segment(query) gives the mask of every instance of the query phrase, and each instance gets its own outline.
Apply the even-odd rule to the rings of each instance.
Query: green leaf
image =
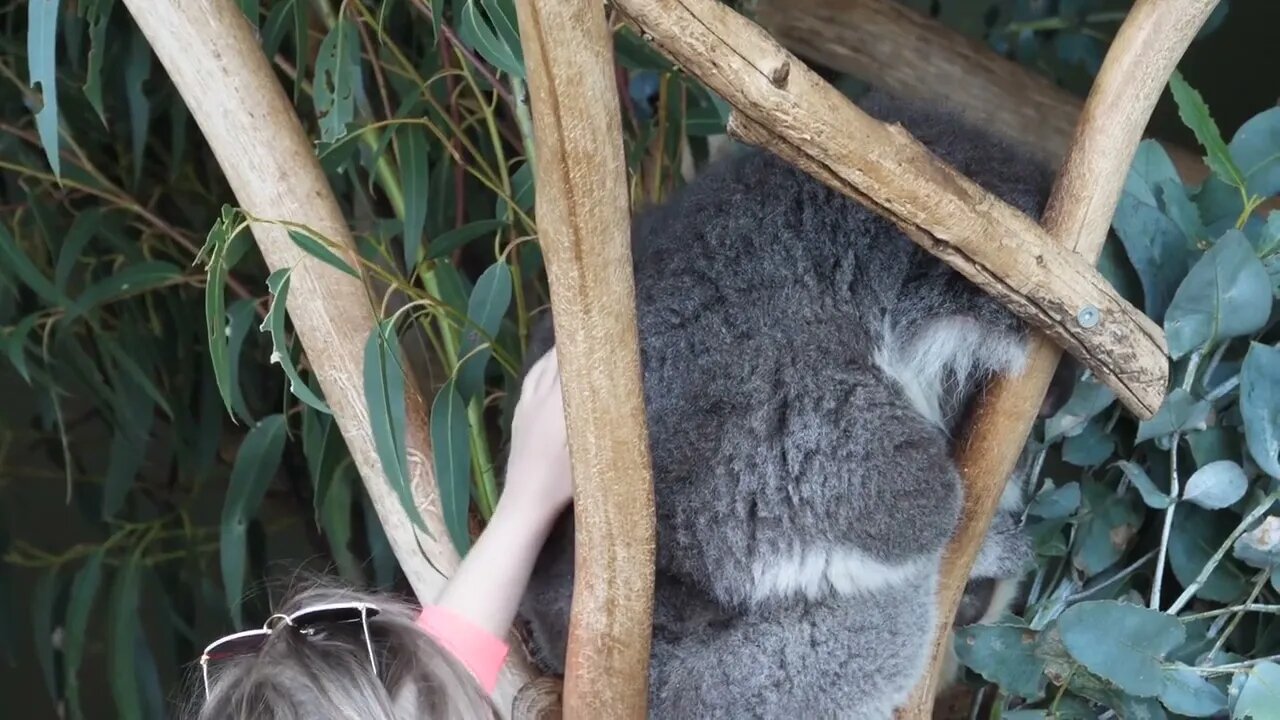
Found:
[[[1165,437],[1174,433],[1192,430],[1203,430],[1206,426],[1208,414],[1211,409],[1210,404],[1203,400],[1197,400],[1182,388],[1175,388],[1169,395],[1157,413],[1150,419],[1140,423],[1135,442],[1142,442],[1149,439]]]
[[[1247,194],[1265,198],[1280,194],[1280,108],[1272,107],[1247,120],[1235,134],[1230,145],[1231,155],[1241,168],[1247,183]]]
[[[89,556],[83,567],[77,572],[71,587],[63,633],[64,678],[66,685],[66,704],[72,720],[84,720],[80,704],[79,668],[83,658],[86,636],[89,629],[93,605],[101,582],[104,551],[100,548]]]
[[[398,565],[387,536],[368,496],[364,494],[361,505],[364,517],[364,524],[374,572],[375,588],[384,591],[390,590],[397,575]]]
[[[1280,349],[1257,343],[1252,343],[1242,365],[1240,407],[1244,422],[1246,442],[1252,459],[1264,472],[1275,478],[1280,478]]]
[[[135,32],[132,36],[129,53],[124,72],[127,104],[130,117],[133,185],[136,187],[140,181],[143,168],[147,140],[150,134],[150,102],[144,88],[151,75],[152,61],[152,54],[149,42],[141,32]]]
[[[1207,153],[1205,159],[1207,164],[1218,177],[1243,191],[1247,187],[1243,175],[1233,159],[1223,138],[1206,105],[1198,92],[1187,84],[1179,71],[1175,70],[1171,75],[1169,82],[1171,91],[1178,108],[1180,117],[1185,125],[1192,130],[1198,141]]]
[[[1169,566],[1182,587],[1189,587],[1217,550],[1234,529],[1237,520],[1233,520],[1228,513],[1211,512],[1188,503],[1180,503],[1176,509],[1168,549]],[[1240,598],[1248,591],[1249,583],[1247,576],[1227,557],[1210,574],[1204,584],[1196,593],[1196,598],[1222,603],[1230,603]]]
[[[254,300],[245,298],[235,301],[226,312],[227,324],[226,336],[228,340],[226,349],[227,381],[230,397],[230,404],[235,414],[248,424],[255,422],[246,403],[240,381],[241,357],[244,344],[250,330],[258,325],[255,321],[257,305]]]
[[[37,90],[42,98],[42,106],[36,113],[37,131],[48,161],[56,178],[61,178],[59,150],[59,115],[56,84],[56,52],[59,11],[59,0],[29,0],[27,7],[28,23],[27,46],[27,59],[30,71],[30,87]]]
[[[249,431],[238,450],[231,472],[221,518],[220,537],[220,559],[227,606],[235,628],[243,627],[241,609],[246,566],[247,530],[250,521],[255,517],[281,461],[286,438],[287,425],[283,415],[275,414],[265,418]]]
[[[498,35],[522,69],[524,65],[522,45],[518,29],[517,15],[513,0],[482,0],[485,9]]]
[[[182,277],[182,271],[174,264],[163,261],[144,261],[117,270],[107,277],[93,284],[77,297],[65,316],[65,321],[71,321],[86,314],[100,305],[167,285],[177,278]]]
[[[1105,431],[1103,419],[1095,418],[1085,425],[1080,432],[1065,439],[1062,445],[1062,457],[1065,462],[1081,467],[1090,468],[1102,463],[1112,456],[1115,450],[1115,440]]]
[[[503,262],[497,262],[485,270],[478,280],[468,302],[467,313],[468,323],[463,331],[459,357],[464,359],[457,371],[457,389],[464,402],[468,402],[483,391],[485,370],[492,354],[490,341],[498,335],[502,320],[509,307],[512,296],[512,282],[510,268]]]
[[[1028,509],[1029,514],[1046,519],[1057,519],[1069,517],[1081,506],[1081,488],[1077,482],[1070,482],[1059,487],[1043,490],[1032,499]]]
[[[54,283],[59,294],[66,294],[67,286],[76,264],[80,260],[84,248],[97,232],[102,221],[103,214],[99,208],[91,208],[83,212],[77,214],[60,247],[54,275]]]
[[[416,266],[421,252],[430,196],[429,185],[429,142],[426,129],[415,123],[398,128],[400,157],[399,162],[401,184],[405,201],[404,220],[404,253],[405,265],[411,274]]]
[[[1113,464],[1120,468],[1133,486],[1137,488],[1144,502],[1148,507],[1159,510],[1167,509],[1173,502],[1169,495],[1158,488],[1142,467],[1130,461],[1121,460]]]
[[[438,236],[431,242],[426,256],[426,260],[434,260],[445,256],[457,249],[484,235],[494,233],[507,225],[504,221],[496,220],[485,220],[473,222]]]
[[[454,381],[450,380],[442,386],[432,405],[430,422],[435,471],[439,487],[442,512],[446,526],[459,553],[464,556],[471,545],[467,520],[470,501],[471,458],[468,421],[465,404],[454,387]]]
[[[1187,481],[1183,494],[1183,499],[1210,510],[1222,509],[1235,503],[1243,497],[1248,488],[1248,480],[1242,468],[1231,460],[1223,460],[1209,463],[1197,469]]]
[[[7,352],[10,362],[29,386],[32,382],[26,360],[26,337],[39,319],[39,315],[34,313],[27,316],[17,323],[8,335],[7,340],[8,345]]]
[[[1185,631],[1179,619],[1167,614],[1134,605],[1105,600],[1083,602],[1069,608],[1060,615],[1057,622],[1064,646],[1073,657],[1092,672],[1136,697],[1154,697],[1160,694],[1164,687],[1163,663],[1165,654],[1177,647],[1185,640]]]
[[[1271,285],[1264,266],[1243,234],[1234,230],[1225,234],[1192,268],[1179,287],[1167,311],[1164,322],[1171,357],[1177,359],[1191,351],[1222,339],[1251,334],[1263,327],[1268,319],[1271,303]]]
[[[103,519],[114,517],[124,505],[129,490],[145,462],[155,414],[155,401],[131,381],[123,380],[117,384],[120,394],[121,415],[115,423],[106,472],[103,483]]]
[[[334,268],[355,278],[359,279],[360,275],[355,269],[326,246],[319,238],[315,237],[308,231],[302,229],[290,228],[288,234],[295,244],[301,249],[316,259]]]
[[[497,36],[476,6],[476,0],[466,0],[458,22],[458,35],[463,44],[479,53],[484,59],[500,70],[516,78],[524,79],[525,75],[523,64],[506,42]]]
[[[406,442],[405,383],[398,336],[391,320],[382,320],[375,327],[365,345],[363,374],[365,399],[369,407],[371,427],[379,460],[388,482],[399,498],[403,509],[416,527],[425,532],[426,527],[414,501],[409,483]]]
[[[28,288],[49,304],[55,306],[65,306],[69,302],[31,261],[19,246],[4,224],[0,222],[0,263]]]
[[[527,213],[534,205],[536,198],[536,188],[532,165],[523,161],[520,166],[511,176],[512,198],[516,206]],[[494,216],[499,219],[505,219],[509,222],[514,219],[515,213],[509,209],[506,198],[499,196],[495,206]]]
[[[56,704],[60,696],[53,645],[55,630],[54,620],[60,587],[58,567],[54,566],[48,569],[36,582],[31,595],[32,627],[35,655],[42,674],[49,697]]]
[[[272,343],[271,362],[280,364],[289,382],[290,391],[303,402],[319,411],[331,414],[330,408],[302,379],[293,361],[285,329],[285,318],[292,268],[286,269],[282,268],[275,271],[268,277],[267,284],[272,297],[267,315],[260,327],[261,331],[269,331]]]
[[[254,28],[258,28],[261,10],[260,5],[260,0],[237,0],[242,12],[245,17]]]
[[[349,548],[351,533],[351,517],[353,497],[353,486],[358,480],[353,463],[347,461],[337,468],[320,509],[320,524],[341,577],[346,581],[352,583],[363,583],[363,575],[359,563]]]
[[[1037,698],[1043,694],[1045,683],[1045,662],[1035,655],[1036,633],[1028,628],[1012,625],[972,625],[956,629],[954,646],[957,656],[962,663],[1005,691],[1026,698]]]
[[[141,591],[141,563],[137,555],[132,555],[116,577],[111,596],[109,645],[110,651],[109,669],[113,696],[115,700],[119,718],[142,718],[142,703],[137,671],[135,667],[135,645],[141,628],[139,620],[139,606]]]
[[[1235,557],[1253,567],[1270,570],[1280,567],[1280,516],[1273,515],[1266,518],[1256,527],[1242,535],[1233,546],[1233,553]]]
[[[197,258],[207,257],[206,305],[205,309],[207,338],[211,360],[220,395],[228,412],[232,412],[230,374],[230,363],[228,353],[227,320],[225,297],[225,286],[231,263],[228,256],[232,251],[233,238],[231,234],[236,226],[238,212],[224,205],[219,219],[210,230],[205,244]]]
[[[85,0],[79,3],[80,12],[87,20],[89,26],[90,48],[88,55],[88,66],[83,91],[102,122],[106,126],[106,118],[103,106],[102,93],[102,81],[103,59],[106,46],[106,32],[115,0]]]
[[[361,71],[359,38],[355,25],[343,15],[322,41],[317,57],[314,84],[314,103],[318,118],[322,141],[331,143],[347,134],[347,127],[354,120],[355,106],[355,94],[354,89]]]
[[[1267,662],[1261,663],[1250,669],[1237,698],[1231,716],[1233,720],[1280,720],[1280,664]]]
[[[1081,484],[1083,499],[1076,541],[1073,547],[1073,564],[1089,576],[1098,574],[1119,560],[1127,550],[1142,521],[1140,510],[1128,496],[1116,496],[1112,490],[1101,483],[1084,479]]]
[[[1227,697],[1221,690],[1209,682],[1193,668],[1180,663],[1165,669],[1164,687],[1159,696],[1160,701],[1172,712],[1189,717],[1209,717],[1225,709],[1227,705]]]

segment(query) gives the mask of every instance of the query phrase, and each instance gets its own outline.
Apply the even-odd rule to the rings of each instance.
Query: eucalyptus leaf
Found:
[[[1241,687],[1232,712],[1232,720],[1280,720],[1280,665],[1273,662],[1265,662],[1257,665],[1247,671],[1247,677]]]
[[[507,225],[504,221],[496,220],[485,220],[473,222],[438,236],[430,243],[426,259],[433,260],[443,257],[464,246],[472,241],[485,235],[494,233]]]
[[[1163,662],[1165,655],[1185,641],[1185,631],[1179,619],[1155,610],[1113,601],[1086,601],[1070,607],[1058,617],[1058,626],[1063,644],[1069,653],[1091,671],[1132,695],[1139,697],[1156,697],[1164,688]]]
[[[1161,703],[1171,711],[1187,717],[1210,717],[1227,708],[1227,698],[1224,692],[1208,681],[1193,668],[1180,664],[1165,669],[1164,686],[1159,696]]]
[[[398,336],[391,320],[383,320],[375,326],[365,345],[363,372],[363,383],[365,398],[369,408],[373,436],[380,463],[388,482],[399,498],[402,506],[414,525],[425,532],[426,526],[413,499],[409,483],[406,441],[405,381]]]
[[[1176,509],[1168,547],[1168,558],[1175,577],[1184,588],[1190,586],[1234,528],[1237,522],[1226,514],[1208,511],[1188,503],[1180,503]],[[1224,558],[1209,575],[1205,583],[1196,593],[1197,598],[1222,603],[1230,603],[1243,597],[1248,591],[1249,579],[1230,558]]]
[[[1055,488],[1045,490],[1039,493],[1032,499],[1028,510],[1029,514],[1046,519],[1056,519],[1069,517],[1078,509],[1081,503],[1081,491],[1079,483],[1071,482]]]
[[[343,13],[322,41],[317,55],[314,83],[314,104],[319,121],[322,141],[332,143],[347,134],[348,125],[353,122],[355,114],[355,88],[360,71],[360,48],[357,27]]]
[[[1233,230],[1225,234],[1192,268],[1177,290],[1164,319],[1170,355],[1176,359],[1196,349],[1224,339],[1251,334],[1264,326],[1270,313],[1271,288],[1265,267],[1255,254],[1252,246],[1241,232]]]
[[[100,548],[91,554],[76,575],[72,583],[63,630],[63,644],[65,695],[68,715],[75,720],[83,720],[84,716],[80,703],[80,689],[79,672],[82,661],[94,603],[102,580],[102,569],[104,557],[104,550]]]
[[[477,0],[466,0],[458,22],[458,35],[464,44],[477,52],[487,61],[499,69],[519,79],[524,79],[525,75],[523,63],[503,39],[497,35],[479,9]]]
[[[954,647],[958,658],[963,664],[1006,691],[1027,698],[1036,698],[1043,694],[1045,683],[1045,663],[1034,654],[1036,633],[1027,628],[1014,625],[972,625],[956,629]]]
[[[289,390],[303,402],[320,412],[331,413],[330,407],[319,397],[301,377],[293,361],[285,330],[285,316],[292,269],[278,269],[269,276],[267,283],[272,298],[267,315],[260,327],[261,331],[269,331],[272,343],[271,362],[280,364],[289,382]]]
[[[1280,195],[1280,108],[1272,107],[1248,119],[1236,132],[1230,144],[1231,155],[1237,162],[1246,180],[1248,194],[1264,198]]]
[[[1073,549],[1072,561],[1075,566],[1090,576],[1098,574],[1118,561],[1128,549],[1142,522],[1142,514],[1129,497],[1115,495],[1111,489],[1100,483],[1086,479],[1081,482],[1083,501],[1079,517],[1077,536]]]
[[[132,180],[135,187],[139,184],[142,174],[147,140],[150,135],[150,101],[145,90],[145,84],[150,78],[152,66],[152,53],[149,42],[142,32],[134,32],[131,37],[128,56],[125,63],[124,77],[126,89],[126,98],[130,119],[130,130],[132,157]]]
[[[256,301],[249,299],[241,299],[234,302],[226,311],[227,325],[226,335],[228,339],[226,351],[226,362],[227,382],[230,399],[230,405],[234,413],[244,422],[251,425],[254,421],[245,399],[241,382],[241,368],[243,347],[251,329],[258,325],[255,321],[257,308]]]
[[[116,270],[109,276],[88,287],[83,293],[79,295],[69,309],[64,319],[68,322],[86,314],[101,305],[132,295],[144,293],[169,284],[182,275],[182,271],[174,264],[163,261],[145,261]]]
[[[1241,536],[1232,548],[1234,556],[1249,565],[1257,568],[1273,570],[1280,567],[1280,516],[1273,515],[1266,518],[1258,525]]]
[[[1246,443],[1253,461],[1265,472],[1274,478],[1280,478],[1280,348],[1253,343],[1249,349],[1241,369],[1241,391],[1240,408],[1244,420]]]
[[[1179,71],[1175,70],[1170,77],[1169,84],[1181,118],[1186,126],[1193,131],[1197,139],[1207,153],[1205,159],[1211,170],[1220,178],[1236,187],[1244,189],[1246,185],[1243,174],[1235,162],[1220,132],[1200,94],[1186,83]]]
[[[61,584],[58,572],[58,567],[54,566],[45,571],[35,583],[31,596],[33,643],[36,658],[50,699],[56,703],[61,696],[54,650],[55,625],[54,621]]]
[[[1193,430],[1201,430],[1205,428],[1211,406],[1207,401],[1198,400],[1182,388],[1175,388],[1166,398],[1161,407],[1153,417],[1140,423],[1136,438],[1136,442],[1167,436],[1177,432]]]
[[[1187,481],[1183,494],[1183,499],[1210,510],[1225,508],[1239,501],[1248,489],[1248,480],[1242,468],[1237,464],[1229,460],[1222,460],[1207,464],[1197,469]]]
[[[27,58],[30,75],[30,87],[38,92],[42,100],[42,105],[36,112],[36,128],[47,159],[55,177],[61,177],[59,134],[60,121],[56,83],[57,32],[59,16],[59,0],[30,0],[27,4],[28,27],[27,40]]]
[[[111,687],[119,718],[142,718],[142,700],[138,674],[135,665],[135,646],[141,627],[139,615],[139,605],[141,593],[141,574],[142,566],[139,558],[135,555],[129,558],[117,574],[111,593],[109,638]]]
[[[286,436],[286,422],[283,415],[276,414],[264,418],[249,431],[237,452],[231,473],[221,516],[220,535],[220,560],[227,607],[233,623],[238,629],[243,627],[241,607],[245,579],[248,525],[256,515],[281,462]]]
[[[18,244],[5,225],[0,221],[0,263],[24,285],[51,305],[62,306],[69,304],[67,299],[35,265]],[[39,0],[44,3],[48,0]]]
[[[106,29],[116,0],[84,0],[77,5],[89,24],[90,46],[86,76],[83,91],[105,127],[107,122],[102,98],[104,57],[107,41]]]
[[[430,196],[429,185],[429,160],[427,131],[421,125],[409,124],[398,128],[400,157],[399,162],[401,186],[405,197],[404,222],[404,254],[405,266],[411,273],[416,266],[421,252]]]
[[[484,271],[478,280],[468,301],[467,312],[468,323],[462,334],[459,366],[456,379],[457,391],[464,402],[468,402],[483,390],[485,370],[492,354],[491,339],[497,336],[502,320],[510,305],[513,290],[510,269],[505,262],[497,262]]]
[[[316,259],[346,274],[359,279],[360,275],[356,270],[322,242],[319,238],[312,235],[310,231],[298,228],[289,228],[288,233],[291,240],[301,249]]]
[[[1151,479],[1145,470],[1139,465],[1130,461],[1121,460],[1116,462],[1115,466],[1119,467],[1130,482],[1139,492],[1144,502],[1148,507],[1159,510],[1168,508],[1174,502],[1166,492],[1159,489]]]
[[[432,405],[430,421],[435,470],[439,488],[442,511],[446,526],[459,553],[464,556],[471,546],[467,520],[470,501],[471,456],[469,438],[469,427],[465,403],[455,388],[454,380],[450,380],[441,387]]]

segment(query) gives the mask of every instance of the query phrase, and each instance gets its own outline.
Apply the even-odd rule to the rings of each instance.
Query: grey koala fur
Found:
[[[657,718],[832,717],[888,719],[923,671],[936,612],[934,595],[940,556],[957,523],[962,489],[951,456],[957,429],[991,373],[1019,370],[1026,354],[1026,329],[1005,307],[915,245],[886,220],[765,151],[749,148],[713,165],[665,204],[642,211],[633,223],[636,307],[657,516],[657,554],[649,716]],[[872,94],[859,105],[882,120],[900,123],[943,160],[1003,200],[1038,218],[1050,188],[1051,174],[1023,154],[945,112]],[[562,673],[573,578],[573,512],[567,511],[544,548],[522,606],[538,659],[550,672]],[[991,583],[1018,578],[1032,555],[1020,524],[1019,468],[972,575],[968,612],[975,621],[990,608]],[[530,337],[529,365],[555,343],[549,314],[541,318]]]

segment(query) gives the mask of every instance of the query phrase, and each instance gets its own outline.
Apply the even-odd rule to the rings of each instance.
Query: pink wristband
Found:
[[[417,621],[418,626],[461,662],[471,673],[486,694],[492,693],[496,686],[499,672],[509,652],[507,643],[473,624],[464,618],[442,607],[429,605],[424,608]]]

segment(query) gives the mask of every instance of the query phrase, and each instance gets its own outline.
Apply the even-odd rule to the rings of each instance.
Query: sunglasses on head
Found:
[[[258,652],[277,628],[284,626],[293,628],[305,635],[312,635],[320,626],[360,622],[372,669],[377,675],[377,668],[368,627],[368,619],[379,615],[379,607],[364,603],[334,603],[314,606],[302,609],[290,615],[276,614],[268,618],[262,628],[234,633],[220,638],[206,647],[200,659],[206,699],[209,697],[209,663]]]

